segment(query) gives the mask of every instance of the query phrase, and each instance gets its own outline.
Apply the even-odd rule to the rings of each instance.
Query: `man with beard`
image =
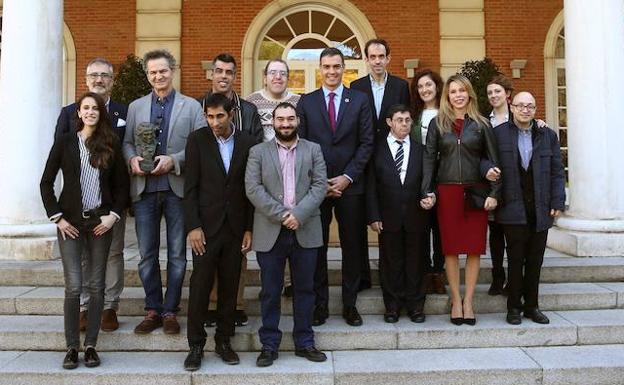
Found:
[[[258,332],[263,349],[257,360],[257,365],[263,367],[271,365],[277,357],[282,334],[279,328],[281,295],[285,264],[287,259],[292,273],[294,326],[293,331],[296,355],[315,362],[326,361],[326,355],[315,348],[312,320],[315,299],[314,278],[318,248],[323,245],[322,228],[319,208],[328,190],[326,168],[321,149],[318,144],[299,138],[297,132],[299,122],[294,105],[288,103],[280,103],[273,112],[275,139],[255,146],[250,150],[245,177],[246,192],[249,199],[255,207],[253,228],[254,236],[252,244],[261,270],[261,303],[262,325]]]

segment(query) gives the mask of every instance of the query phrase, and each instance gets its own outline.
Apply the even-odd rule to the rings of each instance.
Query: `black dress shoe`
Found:
[[[278,352],[263,349],[258,357],[256,361],[256,365],[259,367],[267,367],[272,365],[274,361],[278,359]]]
[[[313,346],[308,348],[298,349],[295,350],[295,356],[303,357],[310,361],[317,362],[323,362],[327,360],[326,355],[322,352],[318,350]]]
[[[507,323],[511,324],[512,325],[520,325],[522,321],[521,317],[521,313],[520,310],[516,309],[509,309],[506,318]]]
[[[549,320],[547,316],[540,311],[538,308],[532,310],[526,311],[525,309],[524,313],[524,317],[532,319],[533,322],[541,324],[549,324]]]
[[[465,318],[464,316],[463,320],[463,324],[465,324],[471,326],[475,326],[476,322],[476,318]]]
[[[221,342],[216,344],[215,349],[215,353],[220,356],[223,361],[224,362],[229,365],[236,365],[240,363],[239,357],[237,353],[233,351],[229,342]]]
[[[503,294],[503,282],[498,281],[494,280],[491,284],[488,291],[488,295],[492,296],[501,295]]]
[[[345,319],[346,323],[350,325],[351,326],[361,326],[363,323],[362,319],[356,307],[354,306],[348,306],[350,307],[345,307],[343,310],[343,318]]]
[[[384,321],[387,323],[394,323],[398,322],[399,318],[399,316],[398,312],[394,311],[387,311],[384,315]]]
[[[88,367],[95,367],[99,366],[101,362],[99,357],[94,347],[87,347],[84,353],[84,358],[85,366]]]
[[[70,348],[67,352],[65,357],[63,361],[62,367],[65,369],[74,369],[78,367],[78,350],[74,348]]]
[[[283,292],[283,296],[288,298],[292,298],[293,296],[293,286],[291,285],[287,285],[289,286],[285,286]]]
[[[194,371],[198,370],[201,366],[201,362],[203,357],[203,346],[199,345],[192,345],[188,354],[184,362],[184,369],[188,371]]]
[[[464,318],[462,317],[451,317],[450,320],[451,323],[458,326],[463,324],[464,322]]]
[[[328,317],[328,310],[326,305],[317,305],[314,310],[312,325],[314,326],[318,326],[323,325]]]
[[[422,323],[424,322],[426,317],[423,311],[413,310],[412,311],[408,311],[408,315],[411,321],[415,323]]]

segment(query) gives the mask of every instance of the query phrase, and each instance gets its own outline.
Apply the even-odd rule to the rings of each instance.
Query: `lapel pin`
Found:
[[[117,116],[120,114],[116,111],[112,113],[116,116]]]
[[[350,101],[350,99],[349,98],[345,98],[344,101],[345,103],[349,103]]]

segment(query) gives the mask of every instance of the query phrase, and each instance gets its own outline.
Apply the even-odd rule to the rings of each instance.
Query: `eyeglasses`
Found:
[[[270,70],[266,72],[268,75],[275,76],[279,74],[282,77],[286,77],[288,76],[288,72],[283,70]]]
[[[534,111],[536,110],[536,106],[531,104],[527,105],[519,104],[513,104],[511,105],[521,111],[526,110],[530,112]]]
[[[392,120],[397,123],[402,124],[404,123],[410,125],[414,121],[410,118],[393,118]]]
[[[112,74],[106,73],[91,73],[87,74],[87,76],[90,80],[95,80],[99,77],[100,77],[105,80],[111,79],[112,78]]]

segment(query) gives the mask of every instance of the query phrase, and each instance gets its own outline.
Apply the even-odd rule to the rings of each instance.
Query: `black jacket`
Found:
[[[76,128],[77,114],[77,103],[73,103],[62,108],[56,123],[54,138],[56,140],[66,133],[75,132]],[[108,112],[112,129],[116,132],[120,139],[120,143],[122,143],[124,138],[126,126],[125,121],[127,118],[128,107],[110,100],[109,105]]]
[[[80,182],[80,174],[81,168],[77,134],[73,132],[61,136],[55,141],[48,157],[40,184],[41,195],[48,217],[52,217],[56,214],[62,212],[62,217],[73,224],[77,224],[82,218],[82,192]],[[112,211],[120,215],[127,206],[129,199],[129,178],[119,143],[116,143],[114,161],[105,169],[100,169],[101,209]],[[63,173],[63,187],[58,201],[54,192],[54,183],[59,170]]]
[[[494,165],[498,165],[498,157],[495,138],[491,126],[480,126],[466,115],[461,136],[458,138],[454,131],[441,135],[436,123],[436,119],[432,120],[428,129],[423,168],[423,180],[421,192],[424,196],[428,193],[435,191],[436,184],[463,184],[486,183],[480,169],[482,159],[488,159]],[[498,199],[500,188],[500,181],[495,182],[488,182],[490,186],[489,196]]]
[[[555,132],[547,127],[540,128],[533,122],[532,136],[533,148],[531,161],[533,180],[536,223],[536,231],[545,231],[553,225],[553,219],[549,214],[551,209],[564,211],[565,201],[565,177],[561,157],[559,141]],[[518,139],[518,129],[512,121],[498,125],[494,131],[498,145],[500,166],[502,173],[502,205],[498,207],[495,214],[497,222],[504,224],[526,224],[527,222],[519,164]]]
[[[245,131],[255,138],[257,143],[261,143],[263,140],[263,130],[260,117],[258,113],[257,107],[253,104],[241,98],[235,93],[233,93],[233,98],[234,106],[233,113],[238,114],[239,112],[236,101],[240,104],[240,115],[242,118],[242,127],[237,127],[237,130]],[[213,92],[210,91],[198,100],[205,112],[205,99]]]
[[[235,235],[242,236],[245,231],[251,231],[253,223],[253,207],[246,196],[244,179],[249,149],[256,144],[255,139],[245,132],[235,131],[233,152],[228,174],[226,173],[215,136],[209,127],[204,127],[191,133],[188,137],[186,149],[185,184],[183,204],[185,220],[185,227],[187,232],[199,227],[203,229],[206,237],[212,236],[227,222]]]

